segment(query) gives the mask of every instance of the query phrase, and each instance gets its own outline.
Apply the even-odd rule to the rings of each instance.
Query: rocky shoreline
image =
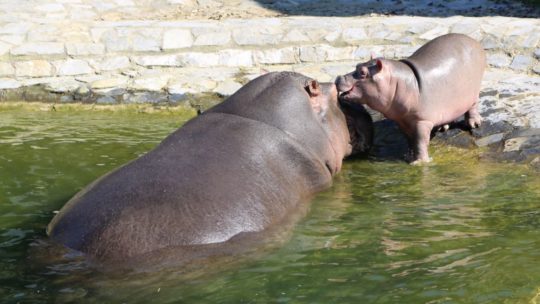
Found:
[[[502,1],[496,2],[483,0],[484,5],[470,7],[471,3],[451,4],[438,0],[424,6],[403,0],[396,4],[385,1],[350,2],[347,10],[338,7],[334,1],[291,1],[273,2],[242,0],[228,1],[162,0],[151,4],[137,0],[93,1],[81,0],[34,0],[23,3],[12,0],[3,0],[0,4],[0,101],[38,101],[50,103],[129,104],[180,105],[203,110],[236,91],[242,85],[265,71],[290,70],[299,72],[323,81],[333,81],[335,76],[350,71],[358,62],[365,61],[372,54],[389,58],[407,57],[428,40],[447,33],[464,33],[480,41],[488,55],[488,69],[484,78],[480,101],[480,111],[485,121],[483,127],[471,133],[453,130],[434,136],[439,140],[463,147],[483,147],[485,156],[500,161],[509,160],[528,163],[537,169],[540,165],[540,22],[537,9]],[[348,17],[351,12],[365,14]],[[456,14],[481,17],[450,16]],[[294,16],[308,14],[313,16]]]

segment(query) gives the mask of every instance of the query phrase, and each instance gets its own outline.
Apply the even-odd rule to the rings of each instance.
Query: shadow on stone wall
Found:
[[[467,16],[471,17],[492,16],[518,17],[525,18],[540,18],[540,0],[518,1],[501,1],[483,0],[475,1],[467,0],[445,1],[389,0],[288,0],[254,0],[264,7],[289,15],[318,16],[348,17],[373,14],[394,15],[407,15],[433,17]]]

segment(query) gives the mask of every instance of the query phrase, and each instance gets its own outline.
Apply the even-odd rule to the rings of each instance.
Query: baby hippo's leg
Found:
[[[465,120],[468,126],[472,128],[476,128],[480,126],[482,122],[482,118],[479,113],[477,107],[477,102],[475,102],[472,106],[465,114]]]
[[[431,159],[428,154],[428,148],[430,140],[430,135],[433,128],[433,123],[429,121],[420,121],[416,123],[414,132],[412,138],[412,147],[414,154],[412,165],[417,165],[423,163],[427,163],[431,161]]]

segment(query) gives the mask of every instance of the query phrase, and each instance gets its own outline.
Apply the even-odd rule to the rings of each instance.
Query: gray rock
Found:
[[[41,77],[52,76],[53,70],[52,72],[52,67],[50,63],[44,60],[30,60],[32,61],[15,62],[15,73],[17,77]]]
[[[468,134],[465,132],[459,132],[456,136],[450,137],[446,140],[447,143],[454,146],[464,148],[473,148],[476,144],[474,139]]]
[[[117,102],[115,98],[111,96],[101,96],[96,99],[96,103],[101,104],[115,104]]]
[[[534,157],[540,155],[540,129],[527,129],[515,132],[522,136],[511,138],[505,141],[503,152],[504,155],[508,158],[508,157],[515,161],[523,161]]]
[[[533,67],[533,72],[540,75],[540,65],[535,65],[537,66]]]
[[[216,105],[223,101],[223,99],[214,95],[213,95],[203,94],[205,95],[200,95],[196,98],[190,100],[191,107],[197,109],[197,111],[199,111],[203,112]]]
[[[27,100],[43,102],[57,102],[59,98],[58,94],[54,93],[47,92],[41,85],[32,85],[34,86],[30,86],[24,87],[24,95]]]
[[[471,18],[472,19],[467,19],[461,22],[457,23],[452,26],[451,31],[453,33],[457,33],[466,34],[470,36],[471,36],[471,34],[480,30],[480,28],[479,24],[476,20]]]
[[[63,5],[59,3],[47,3],[49,4],[44,4],[36,6],[35,9],[38,11],[49,13],[56,12],[61,12],[65,11],[65,9]]]
[[[168,77],[160,76],[162,77],[148,77],[136,79],[134,80],[132,85],[130,88],[137,91],[160,91],[166,86],[168,81]]]
[[[419,38],[427,40],[431,40],[435,38],[448,33],[449,31],[447,27],[442,25],[434,28],[419,36]]]
[[[5,76],[11,76],[15,75],[15,69],[11,63],[5,62],[0,62],[0,77]]]
[[[34,25],[34,24],[27,22],[18,22],[14,23],[10,23],[6,24],[1,27],[0,28],[0,34],[16,34],[23,35],[27,33]]]
[[[364,28],[360,27],[353,27],[349,28],[345,28],[343,31],[342,35],[342,39],[347,43],[353,43],[363,41],[369,39],[369,38]]]
[[[540,31],[539,33],[538,30],[535,32],[531,32],[525,35],[526,38],[523,41],[520,45],[521,47],[526,48],[533,48],[537,47],[538,43],[540,40]]]
[[[226,97],[231,95],[243,86],[241,84],[232,80],[227,80],[227,81],[220,83],[219,84],[214,90],[214,92],[221,96]]]
[[[178,55],[177,59],[179,63],[178,65],[181,66],[204,67],[214,67],[218,65],[220,61],[220,55],[213,53],[192,52],[190,53],[185,53]],[[225,58],[222,60],[226,60]]]
[[[74,99],[72,95],[61,95],[59,101],[62,103],[66,103],[75,101],[74,100]]]
[[[26,43],[19,46],[11,49],[11,54],[14,55],[63,55],[65,52],[63,43],[47,42],[34,42],[30,43]]]
[[[529,164],[530,167],[538,171],[540,171],[540,156],[538,156],[534,158]]]
[[[25,39],[25,36],[23,35],[19,35],[12,34],[8,35],[4,35],[0,36],[0,41],[6,42],[13,45],[19,45],[23,43]]]
[[[223,50],[218,53],[219,58],[217,63],[222,66],[233,67],[249,67],[253,66],[253,53],[249,50]]]
[[[126,89],[122,88],[107,88],[103,89],[98,89],[92,90],[93,93],[98,96],[111,96],[118,100],[126,93]]]
[[[115,0],[116,5],[121,6],[134,6],[136,5],[134,1],[133,3],[133,0]]]
[[[497,122],[486,121],[482,123],[482,125],[478,128],[472,129],[471,132],[473,136],[477,138],[481,138],[496,134],[501,134],[499,133],[506,134],[511,132],[515,129],[511,125],[506,122],[503,121]]]
[[[87,62],[83,60],[73,59],[69,59],[64,61],[57,61],[53,62],[56,68],[56,73],[61,76],[70,76],[77,75],[90,74],[94,72]]]
[[[528,129],[519,129],[514,131],[510,136],[511,138],[516,137],[532,137],[537,136],[535,137],[540,137],[540,128],[530,128]]]
[[[531,57],[523,55],[519,55],[515,56],[510,66],[511,69],[521,71],[527,71],[532,62],[533,59]]]
[[[57,81],[51,82],[45,85],[45,90],[54,93],[60,93],[62,94],[75,92],[81,87],[81,83],[77,81],[73,80],[61,80]]]
[[[256,61],[261,64],[291,64],[296,63],[296,59],[298,51],[298,49],[294,47],[289,47],[287,48],[277,49],[263,50],[254,52],[254,57]]]
[[[131,57],[136,64],[147,67],[156,66],[181,66],[183,65],[179,58],[179,56],[175,55],[160,55],[156,56],[141,56]]]
[[[159,92],[133,92],[135,93],[130,93],[122,95],[125,102],[134,103],[163,103],[168,101],[167,95],[163,93]]]
[[[303,62],[323,62],[325,61],[327,56],[327,52],[323,49],[319,47],[315,46],[303,46],[305,47],[300,47],[299,54],[299,59]]]
[[[538,59],[540,59],[540,49],[536,49],[534,53],[534,56]]]
[[[498,68],[504,68],[509,66],[511,62],[511,58],[505,54],[503,53],[497,53],[493,54],[489,54],[487,57],[487,62],[490,66]]]
[[[193,45],[193,39],[192,35],[190,31],[186,29],[173,29],[165,32],[163,36],[163,42],[162,47],[164,50],[179,49],[188,48]]]
[[[175,83],[177,84],[172,84],[168,85],[167,89],[166,89],[169,94],[182,95],[192,94],[196,93],[196,91],[186,86],[185,84],[181,83]]]
[[[354,55],[355,49],[354,47],[343,47],[339,48],[330,46],[322,46],[322,48],[326,50],[327,56],[327,60],[330,61],[337,61],[350,60],[354,59]]]
[[[107,51],[112,52],[117,52],[128,51],[132,49],[132,44],[130,39],[126,36],[119,35],[119,33],[113,29],[108,30],[103,32],[100,37],[100,41],[105,44]]]
[[[104,60],[97,64],[97,68],[102,71],[111,71],[128,68],[130,65],[130,61],[128,57],[126,56],[120,56],[116,57],[106,58]]]
[[[516,137],[505,140],[503,152],[512,152],[521,150],[521,147],[527,142],[529,138],[527,137]]]
[[[502,44],[498,38],[494,36],[490,35],[488,35],[481,40],[481,43],[484,49],[487,50],[497,49],[502,48]]]
[[[480,139],[475,140],[475,144],[479,147],[482,147],[491,145],[501,142],[504,138],[504,133],[499,133],[495,134],[480,138]]]
[[[0,42],[0,56],[1,56],[8,53],[12,46],[10,44],[2,42],[1,40]]]
[[[407,30],[407,32],[414,34],[421,34],[426,32],[430,30],[431,29],[435,28],[436,24],[430,22],[416,21],[417,22],[410,20],[413,22],[412,23]]]
[[[151,37],[140,35],[136,35],[132,38],[133,50],[136,51],[148,51],[159,52],[161,49],[162,41],[161,43],[161,38],[158,34],[156,37]]]
[[[304,43],[309,42],[311,41],[308,35],[301,30],[295,28],[290,31],[286,34],[285,35],[283,39],[284,42],[291,42]]]
[[[227,30],[221,29],[211,29],[197,28],[192,31],[196,38],[193,45],[198,46],[222,46],[230,43],[231,39],[231,32]]]
[[[105,45],[96,43],[67,43],[66,46],[67,51],[68,55],[78,56],[81,55],[103,55],[105,52]]]
[[[21,83],[16,80],[9,78],[0,78],[0,89],[15,89],[21,87]]]
[[[232,35],[235,42],[239,45],[276,45],[281,42],[283,34],[283,30],[278,27],[268,26],[270,27],[256,27],[240,28],[233,30]]]
[[[91,86],[92,90],[121,87],[123,88],[127,86],[127,82],[128,82],[127,78],[123,77],[120,77],[116,78],[109,78],[105,79],[97,80],[91,83]]]
[[[167,0],[168,3],[175,4],[179,4],[183,6],[188,5],[186,6],[191,6],[195,5],[195,0]]]
[[[498,95],[498,91],[495,89],[487,89],[482,91],[481,90],[479,97],[480,95],[480,99],[481,98],[489,96],[496,96]]]
[[[91,92],[91,90],[85,85],[80,85],[75,92],[76,95],[82,96],[86,96],[90,94]]]

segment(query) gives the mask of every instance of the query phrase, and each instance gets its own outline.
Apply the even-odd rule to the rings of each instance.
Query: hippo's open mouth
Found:
[[[340,92],[339,97],[342,98],[346,98],[352,91],[352,87],[350,90],[346,91]]]
[[[354,98],[353,89],[354,91],[354,86],[350,88],[351,89],[341,91],[339,94],[339,99],[345,101],[349,101]]]

